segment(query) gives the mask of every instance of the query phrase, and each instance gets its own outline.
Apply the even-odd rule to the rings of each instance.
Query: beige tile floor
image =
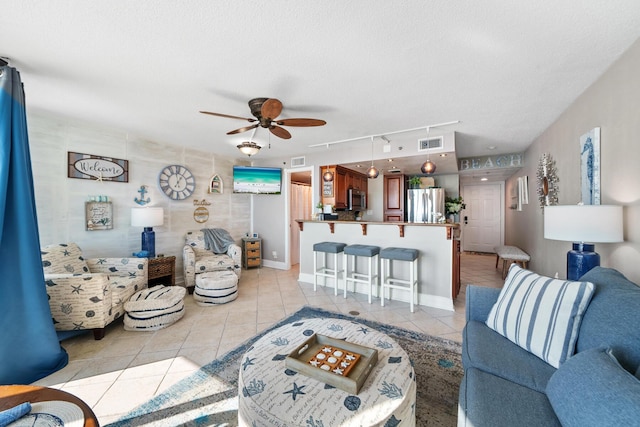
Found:
[[[498,287],[503,283],[499,271],[495,269],[495,256],[462,253],[461,258],[461,292],[455,303],[455,312],[419,306],[411,314],[407,303],[391,301],[382,308],[376,298],[370,306],[365,295],[349,293],[346,299],[341,295],[333,296],[333,288],[319,287],[315,293],[312,285],[297,283],[298,268],[287,271],[264,268],[243,271],[239,287],[239,296],[235,301],[220,306],[202,307],[194,303],[190,295],[185,299],[186,313],[182,319],[170,327],[154,332],[126,332],[120,319],[108,327],[105,338],[96,342],[90,333],[61,342],[69,355],[69,365],[34,384],[58,388],[76,395],[90,405],[102,425],[112,422],[209,362],[220,357],[244,341],[306,305],[310,305],[344,313],[357,311],[361,317],[453,340],[460,341],[464,322],[464,304],[466,283]]]

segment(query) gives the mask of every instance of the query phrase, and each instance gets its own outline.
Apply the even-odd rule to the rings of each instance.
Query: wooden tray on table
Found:
[[[285,362],[286,367],[307,376],[353,394],[357,394],[361,388],[372,369],[377,364],[377,350],[356,344],[319,334],[314,334],[286,357]]]

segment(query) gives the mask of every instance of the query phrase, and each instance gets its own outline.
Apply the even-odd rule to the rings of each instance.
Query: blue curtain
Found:
[[[40,254],[40,248],[27,129],[24,93],[19,73],[13,67],[1,66],[0,71],[0,384],[29,384],[64,367],[68,361],[67,353],[61,347],[54,329],[46,292]]]

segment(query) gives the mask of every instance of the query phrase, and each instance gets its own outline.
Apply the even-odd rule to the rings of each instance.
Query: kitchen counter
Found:
[[[401,237],[404,237],[405,229],[407,226],[412,227],[416,226],[421,227],[442,227],[446,228],[447,238],[449,240],[453,238],[459,239],[460,231],[460,227],[458,223],[426,223],[404,222],[363,221],[345,220],[295,220],[298,224],[300,231],[304,231],[304,223],[324,223],[328,224],[332,234],[335,227],[335,223],[346,224],[356,224],[361,225],[363,235],[367,234],[368,225],[393,225],[397,226]]]
[[[400,247],[417,249],[421,252],[418,270],[419,281],[418,292],[418,304],[453,311],[453,303],[458,294],[460,286],[459,265],[459,224],[451,223],[422,223],[367,221],[312,220],[296,220],[300,228],[300,281],[313,284],[313,245],[318,242],[327,241],[341,242],[347,244],[356,244],[375,245],[381,247]],[[391,289],[391,299],[409,302],[408,293]],[[356,292],[367,294],[366,285],[356,286]],[[404,274],[405,265],[398,265],[397,273]],[[339,288],[343,289],[344,284],[341,280]]]
[[[385,221],[378,221],[356,220],[338,220],[340,219],[332,220],[299,220],[299,219],[295,222],[302,223],[312,222],[319,223],[330,222],[353,223],[379,224],[383,224],[400,225],[400,224],[416,226],[448,227],[455,228],[459,227],[459,223],[434,223],[412,222]]]

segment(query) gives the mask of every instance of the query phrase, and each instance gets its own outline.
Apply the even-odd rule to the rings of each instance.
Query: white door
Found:
[[[500,183],[480,185],[463,185],[462,194],[466,208],[460,213],[460,221],[462,228],[463,251],[494,253],[494,247],[503,244],[503,216],[504,210],[503,203],[504,183]]]
[[[290,232],[290,264],[294,265],[299,263],[299,226],[295,219],[311,219],[312,190],[310,185],[302,185],[295,183],[291,183],[290,186],[290,222],[289,226]]]

